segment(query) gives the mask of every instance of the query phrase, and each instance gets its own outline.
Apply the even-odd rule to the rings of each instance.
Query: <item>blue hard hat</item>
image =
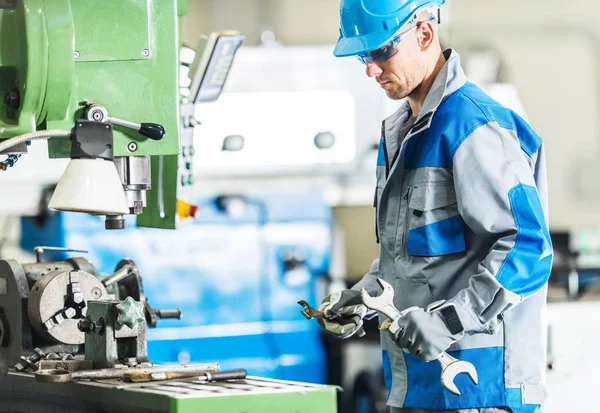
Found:
[[[435,6],[440,7],[445,4],[447,0],[418,0],[414,1],[406,0],[341,0],[340,11],[341,19],[340,26],[340,37],[334,49],[334,55],[340,57],[351,56],[372,51],[381,47],[391,40],[403,26],[407,24],[419,11],[425,8]]]

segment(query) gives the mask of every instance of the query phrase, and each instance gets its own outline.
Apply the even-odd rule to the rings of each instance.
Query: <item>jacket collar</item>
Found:
[[[452,49],[448,49],[444,51],[444,55],[447,61],[438,74],[426,98],[422,109],[417,118],[413,127],[407,136],[420,132],[429,128],[435,112],[444,99],[452,94],[462,87],[467,83],[467,79],[461,66],[460,61],[460,56]],[[390,137],[395,136],[393,132],[408,120],[410,113],[410,105],[406,99],[397,111],[385,120],[385,128],[386,136]]]

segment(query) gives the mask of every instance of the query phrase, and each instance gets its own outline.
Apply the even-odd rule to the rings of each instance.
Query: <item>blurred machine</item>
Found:
[[[19,175],[20,163],[36,140],[48,140],[48,156],[70,160],[48,204],[51,210],[81,212],[96,216],[105,216],[104,229],[124,229],[128,216],[136,217],[137,225],[158,228],[175,228],[175,222],[192,206],[186,202],[193,182],[193,128],[199,123],[194,119],[193,104],[218,99],[243,37],[234,32],[214,33],[201,43],[189,76],[192,81],[189,97],[179,96],[179,20],[187,11],[187,0],[0,0],[0,141],[0,170]],[[25,265],[13,260],[0,261],[0,366],[6,375],[0,376],[0,410],[29,412],[60,411],[118,412],[125,411],[182,412],[203,410],[238,413],[241,404],[246,412],[287,411],[334,413],[336,388],[254,379],[209,384],[221,366],[217,363],[155,367],[148,355],[147,326],[154,327],[158,318],[180,318],[180,310],[152,310],[143,293],[140,272],[131,260],[120,260],[113,275],[102,276],[88,260],[80,258],[43,262],[40,249],[37,262]],[[125,379],[142,373],[150,383],[128,385]],[[25,172],[46,173],[40,164]],[[189,379],[181,378],[182,369],[196,375]],[[184,285],[176,276],[168,282]],[[57,386],[53,383],[74,381]]]
[[[331,210],[317,191],[289,191],[282,192],[198,197],[192,202],[200,207],[195,218],[182,223],[175,232],[141,228],[127,228],[123,231],[104,232],[100,218],[70,213],[53,213],[42,223],[34,218],[22,218],[22,249],[29,250],[38,244],[71,245],[88,250],[88,257],[100,272],[111,272],[124,254],[136,263],[144,277],[144,291],[154,305],[164,308],[180,308],[183,314],[182,320],[162,320],[157,327],[148,331],[148,354],[157,363],[208,363],[217,359],[223,369],[246,368],[250,374],[270,378],[323,384],[327,382],[327,361],[319,326],[304,319],[297,308],[297,297],[304,297],[312,303],[319,302],[331,263],[332,243],[332,219]],[[63,251],[48,251],[48,257],[60,261],[69,255]]]

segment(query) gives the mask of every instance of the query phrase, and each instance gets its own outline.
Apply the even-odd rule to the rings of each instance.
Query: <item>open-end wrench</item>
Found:
[[[322,311],[312,308],[305,300],[301,300],[297,302],[303,307],[301,311],[302,315],[306,318],[310,320],[316,318],[318,318],[334,322],[339,317],[334,315],[332,316],[326,316]],[[358,337],[362,337],[366,334],[362,325],[357,332]]]
[[[444,388],[456,395],[462,394],[454,383],[456,375],[466,373],[475,385],[479,382],[477,372],[473,364],[469,362],[459,360],[451,356],[448,353],[444,352],[436,358],[440,365],[442,370],[441,377],[441,382]],[[395,321],[409,313],[420,308],[417,307],[411,307],[401,312],[396,308],[393,302],[394,294],[393,287],[383,279],[378,279],[378,284],[383,288],[383,293],[376,297],[370,296],[365,289],[361,289],[361,297],[364,305],[368,308],[379,312],[393,321]],[[398,332],[391,329],[392,334]]]

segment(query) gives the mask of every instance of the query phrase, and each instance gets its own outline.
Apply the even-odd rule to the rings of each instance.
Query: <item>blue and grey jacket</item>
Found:
[[[380,256],[369,273],[354,288],[365,288],[372,294],[378,294],[375,278],[380,277],[394,285],[396,306],[400,310],[413,306],[423,307],[442,299],[454,304],[467,335],[449,348],[450,355],[474,363],[479,375],[479,384],[475,387],[466,376],[455,380],[463,395],[457,397],[441,388],[439,363],[426,363],[398,348],[386,333],[381,334],[385,380],[390,392],[388,404],[395,407],[412,407],[428,409],[459,409],[508,406],[515,413],[534,413],[545,400],[546,336],[545,312],[547,285],[552,259],[552,248],[548,228],[546,173],[543,146],[540,138],[524,120],[486,95],[479,87],[467,81],[455,51],[446,50],[447,63],[437,77],[413,127],[400,143],[398,132],[411,115],[408,102],[384,122],[377,166],[376,213]]]

